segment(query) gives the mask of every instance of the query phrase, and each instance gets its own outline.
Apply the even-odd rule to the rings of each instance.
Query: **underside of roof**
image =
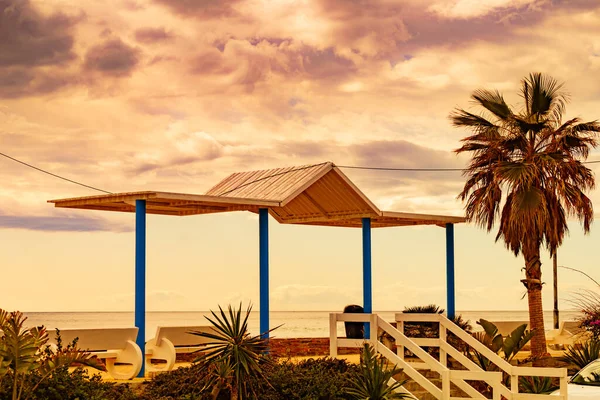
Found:
[[[381,211],[331,162],[307,166],[237,173],[230,175],[203,195],[198,195],[149,191],[111,194],[49,201],[57,207],[110,211],[135,212],[135,200],[146,200],[146,213],[180,216],[238,211],[258,212],[259,208],[267,208],[272,216],[280,223],[350,227],[362,227],[362,218],[371,218],[372,227],[408,226],[413,225],[440,225],[465,222],[464,218],[456,217]]]

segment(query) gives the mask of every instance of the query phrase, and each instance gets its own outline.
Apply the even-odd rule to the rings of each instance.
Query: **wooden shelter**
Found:
[[[371,263],[371,228],[423,225],[435,225],[446,228],[448,315],[454,315],[454,224],[465,222],[465,218],[461,217],[382,211],[360,191],[341,170],[329,161],[319,164],[295,167],[235,173],[223,180],[203,195],[151,191],[119,193],[55,200],[50,200],[56,207],[107,211],[136,212],[136,324],[140,332],[138,339],[141,349],[144,345],[145,335],[145,258],[146,213],[179,216],[240,211],[259,213],[260,261],[260,332],[269,331],[269,296],[268,215],[283,224],[295,224],[363,228],[363,305],[365,312],[372,312]]]

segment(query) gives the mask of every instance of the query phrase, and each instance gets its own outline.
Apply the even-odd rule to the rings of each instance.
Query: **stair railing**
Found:
[[[498,372],[462,370],[451,370],[420,347],[421,343],[434,344],[436,339],[416,342],[413,338],[408,338],[401,332],[375,314],[369,314],[331,313],[330,318],[330,356],[337,357],[339,347],[347,347],[360,348],[365,341],[369,342],[376,351],[384,356],[393,364],[402,369],[405,374],[437,399],[442,400],[452,400],[450,391],[452,382],[471,398],[480,399],[486,399],[483,395],[470,385],[466,380],[479,380],[484,381],[492,388],[493,400],[500,400],[502,374]],[[337,322],[360,322],[369,323],[370,339],[350,339],[337,337]],[[399,349],[409,349],[421,362],[413,363],[404,360],[403,351],[401,356],[395,353],[379,340],[379,330],[381,330],[394,338]],[[418,370],[425,369],[434,371],[440,375],[442,385],[440,389]]]
[[[404,323],[409,322],[439,322],[439,338],[410,338],[416,343],[422,346],[433,347],[440,347],[440,364],[447,366],[447,356],[451,357],[472,373],[476,374],[485,371],[453,346],[447,342],[448,332],[452,333],[466,344],[481,354],[509,376],[509,388],[501,381],[499,390],[502,396],[508,400],[531,399],[547,399],[546,395],[541,394],[519,393],[519,377],[524,376],[528,377],[533,376],[555,378],[559,378],[559,395],[552,399],[559,399],[568,400],[567,387],[567,368],[559,368],[522,367],[512,365],[450,320],[446,316],[439,314],[426,314],[396,313],[397,329],[404,334]],[[404,357],[404,351],[401,343],[397,348],[399,357]]]

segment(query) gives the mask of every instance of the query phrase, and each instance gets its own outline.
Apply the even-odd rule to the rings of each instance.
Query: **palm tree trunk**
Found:
[[[529,327],[534,333],[531,342],[531,354],[534,359],[542,358],[548,355],[547,351],[545,333],[542,300],[541,266],[540,255],[540,247],[538,243],[525,245],[523,251],[526,267],[526,279],[521,280],[527,289],[530,322]]]

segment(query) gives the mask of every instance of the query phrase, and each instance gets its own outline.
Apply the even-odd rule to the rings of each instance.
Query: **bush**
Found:
[[[170,400],[186,398],[202,400],[209,399],[209,390],[204,389],[207,383],[207,370],[197,363],[189,367],[181,367],[171,371],[159,374],[145,384],[142,396],[143,400],[152,400],[156,399],[165,400]],[[223,393],[223,399],[228,398],[227,394]]]
[[[28,400],[133,400],[138,398],[128,385],[124,384],[118,385],[114,383],[103,382],[99,375],[90,376],[84,369],[78,368],[71,372],[64,368],[55,371],[51,377],[41,382],[34,392],[29,395]],[[12,393],[12,383],[6,375],[0,382],[0,400],[10,400]],[[41,380],[37,372],[31,372],[27,378],[32,384]]]
[[[346,400],[351,398],[343,393],[343,386],[352,371],[357,371],[358,367],[342,359],[321,358],[317,359],[309,359],[296,363],[286,360],[276,363],[267,364],[262,366],[266,381],[258,377],[249,378],[247,383],[251,393],[256,393],[261,400]],[[177,399],[198,400],[210,400],[210,389],[207,384],[209,378],[204,368],[197,364],[192,366],[157,375],[154,379],[146,384],[142,396],[143,400],[173,400]],[[219,395],[218,400],[230,398],[227,391],[222,391]]]
[[[311,359],[313,358],[296,363],[287,360],[273,365],[264,370],[268,383],[258,382],[261,386],[256,389],[261,396],[261,400],[306,400],[313,399],[326,400],[351,399],[344,392],[343,386],[349,376],[358,370],[358,366],[341,359],[325,358]]]
[[[591,339],[587,341],[568,346],[564,353],[564,356],[558,359],[566,362],[577,365],[580,369],[586,366],[586,365],[600,357],[600,340],[596,339]]]
[[[580,327],[586,331],[590,332],[595,339],[600,339],[600,293],[589,290],[582,290],[572,295],[571,303],[581,310],[582,316],[578,320]]]
[[[404,327],[405,335],[408,337],[435,338],[439,337],[439,324],[434,322],[405,322]],[[436,314],[443,314],[446,310],[434,304],[424,306],[419,306],[405,307],[403,313]],[[457,315],[449,319],[469,334],[473,331],[469,320],[463,319],[461,315]],[[447,340],[450,345],[462,352],[467,348],[466,344],[452,333],[448,332]],[[439,357],[439,349],[431,347],[422,347],[434,357]]]

